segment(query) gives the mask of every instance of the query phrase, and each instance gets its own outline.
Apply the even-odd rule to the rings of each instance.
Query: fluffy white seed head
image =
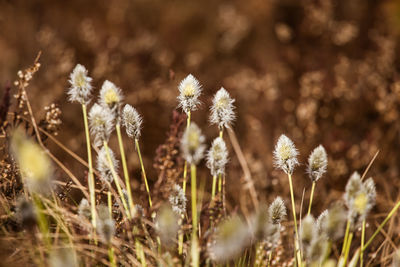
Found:
[[[210,123],[218,125],[219,129],[225,128],[229,128],[234,120],[235,119],[234,106],[233,104],[235,101],[224,88],[220,88],[214,96],[212,105],[210,109],[211,112],[210,117]]]
[[[160,236],[161,242],[162,244],[166,245],[170,245],[175,239],[177,235],[179,228],[178,220],[178,216],[172,209],[169,205],[165,204],[164,204],[157,213],[157,215],[155,221],[155,226],[159,236]]]
[[[192,122],[189,127],[185,131],[181,140],[181,148],[182,154],[185,160],[190,164],[197,164],[203,157],[204,152],[206,148],[204,144],[205,138],[202,134],[200,128],[196,124]]]
[[[316,221],[316,227],[319,233],[322,233],[322,225],[325,220],[326,220],[329,213],[329,211],[328,210],[324,210],[318,217]]]
[[[248,227],[239,217],[235,216],[223,222],[217,227],[215,235],[211,243],[208,244],[208,252],[212,260],[218,262],[226,262],[234,259],[241,254],[243,250],[247,247],[250,241],[251,235]]]
[[[308,159],[308,162],[307,171],[311,180],[314,181],[318,181],[325,173],[327,169],[328,160],[327,158],[327,154],[323,146],[319,145],[318,147],[313,150]]]
[[[182,80],[178,87],[180,94],[178,97],[179,105],[179,107],[181,107],[185,113],[189,113],[189,111],[193,111],[196,110],[200,103],[199,99],[198,99],[200,95],[202,90],[201,86],[199,82],[193,75],[189,74],[186,78]]]
[[[187,199],[183,190],[178,184],[174,184],[172,191],[169,197],[169,201],[171,205],[172,209],[176,214],[181,216],[185,214],[186,210],[186,207]]]
[[[142,118],[135,108],[128,104],[126,104],[123,109],[122,118],[123,116],[123,125],[125,126],[127,135],[131,138],[139,139],[141,133],[142,123],[143,122]]]
[[[339,204],[334,204],[329,210],[326,215],[323,212],[318,219],[317,224],[318,224],[323,235],[327,236],[330,240],[335,241],[343,237],[346,220],[346,214],[345,210],[343,206]]]
[[[228,153],[226,145],[222,138],[218,137],[213,140],[210,150],[208,150],[207,155],[207,166],[210,170],[212,175],[215,176],[220,175],[224,175],[225,173],[225,167],[228,161]]]
[[[354,200],[358,193],[362,191],[363,189],[363,185],[361,179],[361,178],[358,172],[354,172],[350,177],[350,178],[347,183],[345,189],[345,193],[344,197],[347,207],[350,207],[352,201]]]
[[[297,158],[298,154],[299,154],[294,144],[287,136],[283,135],[282,134],[279,138],[274,151],[274,163],[275,167],[282,169],[285,173],[290,174],[292,174],[294,170],[295,166],[299,165]]]
[[[91,212],[89,203],[87,199],[86,198],[82,198],[78,207],[78,215],[83,218],[90,220],[91,216]]]
[[[284,202],[282,198],[278,196],[275,199],[271,204],[269,207],[268,211],[269,215],[269,218],[273,224],[280,224],[285,218],[287,214],[286,208]]]
[[[101,204],[98,208],[98,217],[96,231],[97,229],[98,233],[103,241],[103,242],[108,243],[107,244],[111,242],[111,240],[115,233],[115,223],[111,216],[107,207]]]
[[[374,206],[376,201],[376,187],[372,177],[371,177],[366,180],[365,179],[364,186],[365,188],[367,193],[369,204],[372,206]]]
[[[101,90],[100,91],[100,104],[105,107],[107,107],[111,110],[113,114],[116,119],[119,119],[120,112],[120,108],[123,98],[123,96],[120,88],[119,88],[113,83],[107,80],[103,83]]]
[[[90,101],[92,86],[91,84],[92,78],[88,76],[88,72],[87,70],[83,65],[77,64],[76,66],[70,75],[69,83],[71,85],[68,91],[69,101],[73,102],[77,102],[81,104],[86,104],[90,102]]]
[[[316,237],[317,232],[315,230],[315,221],[312,215],[307,215],[301,222],[299,232],[301,243],[303,250],[307,250],[311,244],[312,240]]]
[[[112,112],[107,108],[100,105],[96,103],[94,104],[89,112],[89,121],[90,131],[94,138],[94,144],[96,148],[102,145],[104,141],[108,141],[110,135],[113,130],[114,126],[114,117]]]
[[[110,165],[108,159],[105,147],[103,146],[99,151],[98,155],[97,156],[97,169],[100,173],[100,177],[103,181],[104,182],[108,181],[106,182],[112,183],[113,179],[113,177]],[[109,147],[108,149],[109,153],[115,172],[118,172],[118,161],[117,161],[113,152]]]

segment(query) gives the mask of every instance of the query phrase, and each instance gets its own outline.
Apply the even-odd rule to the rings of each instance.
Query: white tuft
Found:
[[[127,135],[132,138],[139,139],[141,132],[142,122],[143,122],[142,118],[135,108],[128,104],[127,103],[124,107],[122,116],[123,118],[123,125],[125,126]]]
[[[97,156],[97,169],[100,173],[100,177],[103,181],[104,182],[108,181],[106,182],[112,183],[113,179],[113,177],[110,165],[108,159],[105,147],[103,146],[99,151],[98,155]],[[119,171],[118,170],[118,162],[115,157],[113,152],[109,147],[108,149],[109,153],[115,172]]]
[[[186,212],[186,207],[187,199],[183,190],[178,184],[174,184],[172,191],[169,197],[169,201],[171,205],[173,211],[178,215],[183,216]]]
[[[71,86],[68,91],[67,93],[69,96],[69,101],[73,102],[77,102],[81,104],[88,104],[90,101],[92,87],[91,84],[92,78],[88,76],[88,72],[87,70],[83,65],[77,64],[76,66],[70,75],[70,77],[69,82]]]
[[[120,88],[119,88],[113,83],[107,80],[103,83],[101,90],[100,91],[100,100],[99,100],[101,105],[110,109],[117,120],[119,119],[120,112],[120,108],[123,98],[123,96]]]
[[[320,145],[314,149],[310,155],[308,159],[308,162],[307,171],[311,180],[314,182],[319,180],[326,172],[328,163],[327,154],[323,146],[321,145]]]
[[[181,142],[181,149],[184,159],[190,164],[197,164],[203,157],[205,149],[206,148],[204,144],[205,138],[202,134],[200,129],[195,123],[191,123],[189,127],[185,131],[182,137]]]
[[[282,222],[282,220],[284,220],[287,214],[286,208],[284,202],[282,198],[278,196],[275,199],[271,204],[269,207],[268,211],[269,215],[269,218],[273,224],[278,224]]]
[[[297,160],[298,152],[293,142],[286,136],[282,134],[279,138],[274,150],[273,155],[274,153],[274,161],[275,159],[274,165],[278,168],[282,169],[285,173],[290,174],[292,174],[294,170],[295,166],[299,164]]]
[[[178,107],[181,107],[185,113],[196,110],[200,102],[198,99],[200,95],[202,90],[201,86],[199,82],[193,75],[189,74],[186,78],[182,80],[178,87],[180,94],[178,97],[179,105]]]
[[[207,166],[210,170],[212,175],[215,176],[220,175],[224,175],[225,173],[225,167],[228,161],[228,153],[225,142],[224,142],[222,138],[218,137],[213,140],[210,150],[208,150],[207,155]]]
[[[235,100],[231,98],[228,92],[224,88],[220,88],[214,96],[212,105],[210,109],[211,112],[210,117],[210,123],[218,125],[219,129],[225,128],[229,128],[234,120],[235,118],[234,107],[233,102],[234,104]]]
[[[90,131],[94,138],[94,144],[96,148],[102,145],[104,141],[108,141],[110,135],[113,130],[114,126],[114,116],[109,109],[98,104],[94,104],[91,109],[89,113],[89,117]]]

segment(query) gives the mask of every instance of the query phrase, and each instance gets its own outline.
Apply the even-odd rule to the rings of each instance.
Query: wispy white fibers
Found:
[[[197,109],[200,103],[199,99],[198,99],[200,95],[202,90],[201,86],[199,82],[193,75],[189,74],[186,78],[182,80],[178,87],[180,94],[178,97],[179,104],[179,108],[180,106],[186,114]]]
[[[76,66],[70,75],[69,83],[71,85],[67,93],[69,97],[69,101],[73,102],[77,102],[81,104],[87,104],[90,100],[92,88],[91,82],[92,78],[88,76],[88,71],[83,65],[77,64]]]
[[[219,89],[213,98],[213,102],[211,107],[210,122],[217,125],[220,129],[225,128],[229,128],[234,120],[235,119],[234,106],[233,104],[235,101],[224,88]]]

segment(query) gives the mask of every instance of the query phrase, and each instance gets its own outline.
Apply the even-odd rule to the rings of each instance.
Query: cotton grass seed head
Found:
[[[86,198],[82,198],[78,207],[78,215],[83,218],[90,220],[91,216],[91,212],[89,203],[87,199]]]
[[[91,92],[92,88],[91,84],[92,78],[88,77],[88,72],[86,68],[82,65],[78,64],[76,66],[70,75],[70,77],[69,82],[71,86],[68,91],[69,101],[72,102],[77,102],[81,104],[86,104],[90,102]]]
[[[308,159],[308,162],[307,171],[311,180],[314,182],[318,181],[325,173],[327,169],[328,160],[327,158],[327,154],[323,146],[319,145],[318,147],[313,150]]]
[[[312,215],[307,215],[301,222],[299,233],[302,246],[303,246],[303,250],[307,250],[309,246],[310,246],[312,241],[315,237],[316,233],[315,228],[315,221]]]
[[[178,97],[179,105],[179,107],[181,107],[185,113],[189,113],[189,111],[192,111],[196,110],[200,103],[198,99],[200,95],[202,90],[201,86],[199,82],[193,75],[189,74],[186,78],[182,80],[178,87],[180,94]]]
[[[189,127],[185,131],[181,140],[181,149],[184,159],[190,164],[197,164],[203,157],[204,152],[206,148],[204,144],[205,138],[202,134],[200,128],[196,124],[192,122]]]
[[[328,210],[324,210],[318,217],[316,221],[316,227],[319,233],[323,232],[322,227],[323,222],[326,220],[329,213],[329,211]]]
[[[123,119],[123,125],[125,126],[127,135],[131,138],[137,139],[138,140],[141,134],[142,122],[143,122],[142,118],[135,108],[128,104],[127,103],[124,107],[122,115]]]
[[[354,172],[350,177],[350,178],[347,183],[345,189],[345,193],[344,197],[347,207],[349,207],[351,202],[354,200],[357,195],[363,188],[363,186],[360,175],[359,176],[358,172]]]
[[[215,176],[220,175],[224,175],[225,173],[225,167],[228,161],[228,153],[226,145],[222,138],[218,137],[213,140],[210,150],[208,150],[207,155],[207,166],[210,170],[212,175]]]
[[[234,107],[233,102],[234,104],[235,100],[231,98],[228,92],[224,88],[220,88],[214,96],[212,105],[210,109],[211,112],[210,117],[210,122],[217,125],[221,129],[230,127],[235,118]]]
[[[280,224],[285,218],[287,214],[286,208],[284,202],[281,197],[277,196],[275,199],[271,204],[269,207],[268,211],[270,220],[274,224]]]
[[[376,201],[376,187],[374,182],[372,178],[373,177],[371,177],[366,180],[365,179],[364,186],[365,188],[367,193],[369,205],[374,206]]]
[[[328,248],[328,242],[324,236],[322,236],[316,235],[311,242],[310,245],[305,252],[306,256],[307,262],[311,263],[311,266],[317,266],[321,264],[324,259]]]
[[[213,261],[220,262],[226,262],[234,259],[239,256],[242,252],[249,244],[251,235],[249,230],[247,226],[237,215],[221,223],[217,228],[214,238],[212,242],[208,247],[208,253]]]
[[[111,169],[108,159],[106,150],[104,146],[99,150],[99,152],[97,156],[97,170],[98,170],[100,174],[100,178],[105,182],[112,183],[113,179],[113,175]],[[115,171],[116,173],[118,170],[118,162],[115,157],[114,153],[109,147],[108,149],[109,155]]]
[[[17,130],[12,133],[11,142],[11,151],[19,167],[22,179],[30,191],[36,193],[45,195],[51,193],[51,181],[53,174],[53,167],[50,159],[42,148],[37,143],[30,139],[20,130]]]
[[[279,138],[274,151],[274,165],[278,168],[282,169],[285,173],[289,174],[293,174],[294,168],[299,164],[297,160],[298,152],[293,142],[286,136],[282,134]]]
[[[270,249],[274,248],[278,245],[280,238],[280,231],[281,227],[280,223],[273,223],[273,219],[270,216],[270,210],[266,207],[262,207],[251,217],[250,224],[250,230],[252,234],[253,240],[258,240],[256,241],[263,242],[266,246],[266,248]]]
[[[172,207],[172,210],[178,215],[182,216],[184,215],[186,211],[186,207],[187,199],[183,190],[178,184],[174,184],[171,193],[169,197],[169,201]]]
[[[120,88],[119,88],[113,83],[107,80],[103,83],[101,90],[100,91],[100,104],[105,107],[108,107],[113,113],[116,118],[119,117],[119,111],[123,98],[122,93]]]
[[[100,105],[96,103],[92,107],[89,113],[89,121],[90,131],[94,138],[94,144],[96,148],[102,145],[104,141],[108,141],[110,135],[114,128],[114,117],[112,112],[107,108]]]
[[[346,220],[346,214],[345,210],[343,206],[339,204],[334,204],[329,210],[326,216],[322,216],[322,213],[318,221],[319,227],[321,232],[328,237],[329,240],[335,241],[343,237]]]
[[[157,214],[155,223],[156,229],[160,237],[161,241],[162,244],[167,245],[172,243],[176,237],[179,229],[178,219],[178,215],[173,211],[170,205],[168,205],[164,204],[160,209]]]

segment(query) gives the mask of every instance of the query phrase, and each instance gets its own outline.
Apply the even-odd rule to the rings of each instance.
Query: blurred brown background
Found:
[[[272,167],[272,151],[279,134],[286,133],[299,148],[302,165],[294,172],[296,198],[300,199],[303,188],[309,189],[311,183],[305,172],[306,159],[313,148],[320,144],[324,145],[329,155],[329,172],[318,184],[315,203],[315,214],[328,207],[333,200],[340,198],[348,177],[354,171],[362,172],[378,149],[380,153],[369,173],[377,182],[379,195],[377,211],[388,211],[399,192],[399,119],[400,89],[398,51],[400,23],[400,1],[332,0],[315,0],[181,1],[133,0],[93,1],[1,1],[0,3],[0,85],[15,81],[17,71],[31,65],[38,52],[42,50],[41,67],[28,89],[36,117],[44,117],[44,107],[54,102],[62,109],[62,123],[58,138],[72,150],[85,157],[84,135],[80,106],[66,102],[69,74],[77,63],[85,64],[94,80],[96,93],[105,79],[111,80],[123,89],[127,102],[135,106],[144,117],[144,127],[141,141],[151,180],[155,180],[155,171],[150,168],[158,145],[164,142],[173,110],[176,106],[177,86],[180,80],[190,73],[196,76],[203,85],[202,108],[193,114],[193,118],[206,133],[209,144],[216,135],[218,129],[207,125],[208,109],[213,94],[223,85],[236,99],[237,119],[234,128],[248,163],[261,200],[270,200],[279,194],[284,195],[288,204],[288,189],[286,177]],[[234,206],[238,192],[243,192],[242,171],[232,149],[227,182],[230,202]],[[64,152],[49,144],[51,149],[77,174],[84,169]],[[132,144],[125,138],[128,149],[130,170],[139,176],[138,162]],[[205,169],[202,178],[209,179]]]

